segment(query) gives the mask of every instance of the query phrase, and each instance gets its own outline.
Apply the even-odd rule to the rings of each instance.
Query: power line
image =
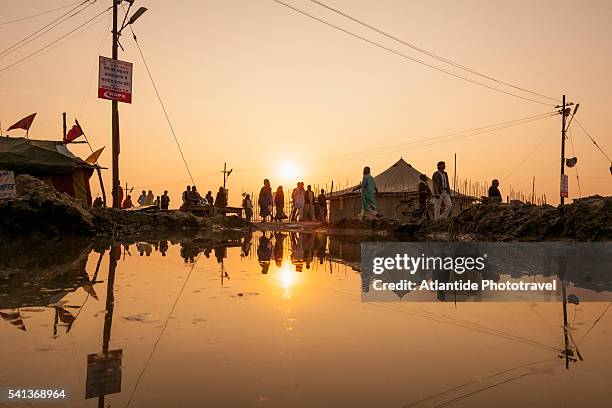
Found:
[[[67,33],[61,36],[55,40],[47,44],[36,51],[4,67],[0,68],[0,74],[24,62],[28,61],[37,55],[48,49],[62,40],[68,37],[72,34],[76,32],[109,11],[112,7],[112,6],[104,10]]]
[[[454,77],[479,86],[507,95],[535,103],[550,106],[554,106],[551,104],[523,96],[507,91],[473,80],[439,67],[413,57],[366,38],[334,24],[280,0],[271,0],[277,3],[284,6],[312,19],[343,32],[353,37],[387,51],[396,55],[430,68]]]
[[[52,30],[54,28],[85,10],[96,2],[98,0],[93,0],[92,4],[88,0],[84,0],[78,5],[59,17],[53,20],[34,32],[0,52],[0,58],[3,58],[11,54],[26,45]],[[84,4],[89,3],[87,6],[79,10]]]
[[[608,161],[612,163],[612,161],[608,155],[605,152],[598,144],[593,138],[586,130],[580,122],[574,116],[574,120],[578,123],[579,126],[583,131],[589,138],[592,142],[600,151]]]
[[[196,185],[191,172],[188,165],[177,137],[164,104],[154,80],[151,72],[148,65],[138,41],[137,37],[131,25],[129,25],[131,31],[135,42],[151,82],[168,124],[175,142],[178,148],[181,157],[185,165],[186,169],[193,184]]]
[[[30,15],[19,18],[12,20],[1,22],[0,21],[0,26],[8,25],[11,24],[23,21],[37,17],[55,12],[75,5],[79,3],[81,3],[81,1],[77,1],[69,4],[52,9],[37,13],[37,14]]]
[[[368,28],[393,40],[409,47],[417,51],[470,73],[492,81],[515,89],[556,102],[560,102],[558,98],[551,97],[537,92],[532,91],[492,77],[460,64],[450,59],[440,56],[390,34],[374,26],[356,18],[340,10],[334,8],[317,0],[310,0],[313,2],[325,8]]]

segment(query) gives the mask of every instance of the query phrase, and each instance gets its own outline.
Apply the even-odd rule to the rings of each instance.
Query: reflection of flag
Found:
[[[98,160],[101,154],[104,149],[104,147],[102,147],[94,152],[88,157],[85,160],[87,163],[92,165],[96,163]]]
[[[13,125],[8,128],[8,131],[15,129],[22,129],[28,131],[31,126],[34,119],[36,115],[36,113],[34,113],[22,119]]]
[[[69,143],[76,139],[77,138],[82,135],[84,135],[84,133],[79,123],[75,120],[76,123],[68,132],[64,141],[64,143]]]
[[[82,288],[91,296],[96,300],[98,300],[98,297],[91,283],[87,283],[87,284],[82,285]]]
[[[26,328],[24,324],[20,314],[18,310],[17,312],[7,312],[9,313],[0,312],[0,316],[6,321],[10,323],[18,328],[23,331],[26,331]]]

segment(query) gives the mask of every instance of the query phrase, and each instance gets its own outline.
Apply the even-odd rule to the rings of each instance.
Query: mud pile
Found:
[[[87,209],[79,202],[66,194],[57,192],[54,188],[47,185],[38,179],[28,175],[18,175],[16,179],[17,196],[14,200],[0,200],[0,240],[12,240],[15,236],[29,234],[57,235],[68,234],[86,234],[94,230],[93,218]]]
[[[504,241],[518,240],[527,241],[535,241],[555,239],[564,239],[582,241],[601,241],[612,240],[612,197],[595,196],[576,200],[561,208],[548,205],[539,206],[516,203],[507,204],[491,203],[480,204],[469,208],[447,221],[437,222],[427,226],[423,226],[422,230],[429,231],[447,230],[451,236],[461,239]]]

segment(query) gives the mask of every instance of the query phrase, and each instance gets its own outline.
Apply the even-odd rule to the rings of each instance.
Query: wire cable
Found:
[[[11,54],[26,45],[39,38],[61,24],[82,12],[95,3],[98,0],[94,0],[90,4],[90,0],[85,0],[75,7],[34,32],[0,52],[0,58],[3,58]],[[89,3],[85,8],[80,8],[87,3]]]
[[[37,17],[53,13],[53,12],[68,8],[69,7],[73,6],[79,3],[81,3],[81,0],[79,1],[73,2],[69,4],[52,9],[37,13],[37,14],[30,15],[22,17],[12,20],[1,22],[0,21],[0,26],[8,25],[11,24],[23,21]]]
[[[494,132],[508,128],[525,124],[555,116],[559,113],[555,112],[543,114],[517,120],[470,130],[416,140],[408,143],[397,145],[388,146],[381,148],[357,152],[334,156],[328,156],[324,158],[307,160],[306,162],[310,164],[326,164],[326,162],[335,163],[360,159],[393,153],[397,153],[398,149],[409,148],[413,149],[431,146],[437,144],[444,143],[484,134]],[[270,169],[270,167],[263,167],[241,168],[233,170],[240,172],[266,170]]]
[[[554,104],[549,103],[523,96],[507,91],[473,80],[418,59],[361,36],[341,27],[300,9],[292,5],[280,0],[271,0],[303,15],[331,27],[343,32],[353,37],[387,51],[396,55],[430,68],[454,77],[479,86],[507,95],[535,103],[553,107]]]
[[[611,164],[612,160],[598,144],[593,138],[586,130],[583,126],[578,120],[579,119],[574,119],[579,126],[597,148]]]
[[[558,98],[551,97],[537,92],[532,91],[492,77],[460,64],[450,59],[441,56],[426,50],[415,45],[390,34],[374,26],[356,18],[340,10],[334,8],[317,0],[311,0],[311,2],[315,3],[327,9],[353,21],[393,40],[409,47],[419,52],[463,70],[467,72],[506,86],[537,96],[556,102],[561,102]]]
[[[179,142],[177,137],[173,126],[168,114],[153,77],[143,53],[139,43],[136,35],[131,25],[129,25],[131,31],[138,50],[146,70],[164,114],[167,122],[171,131],[173,137],[190,178],[194,186],[196,185],[193,177],[186,160]]]
[[[0,68],[0,73],[2,73],[24,62],[28,61],[32,58],[37,55],[66,38],[72,34],[76,32],[109,11],[113,7],[111,6],[96,15],[70,31],[32,53],[4,67]]]

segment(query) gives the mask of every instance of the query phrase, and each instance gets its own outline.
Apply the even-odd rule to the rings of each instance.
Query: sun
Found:
[[[298,166],[294,163],[284,162],[279,165],[279,174],[282,179],[286,182],[295,181],[298,176],[299,170]]]

